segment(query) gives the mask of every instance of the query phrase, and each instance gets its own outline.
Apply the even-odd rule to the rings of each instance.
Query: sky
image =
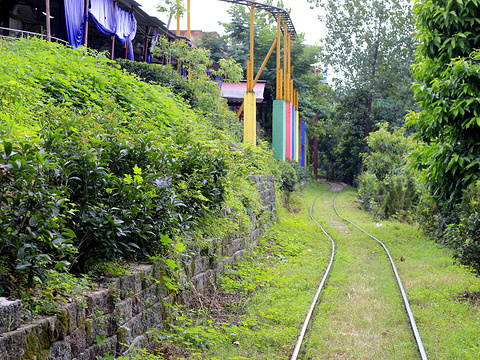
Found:
[[[218,24],[219,21],[226,22],[230,20],[227,11],[232,4],[218,0],[191,0],[191,30],[216,31],[221,34],[223,33],[223,27]],[[285,8],[291,8],[290,15],[297,33],[305,33],[306,44],[311,45],[317,44],[324,35],[323,26],[318,19],[320,12],[319,8],[310,9],[310,3],[306,0],[284,0]],[[136,0],[142,5],[142,9],[150,15],[158,18],[167,24],[168,19],[166,13],[158,13],[155,8],[159,1],[157,0]],[[187,25],[186,15],[181,21],[181,29],[186,31]],[[169,30],[176,29],[176,23],[173,18]],[[258,2],[264,2],[260,0],[255,0]]]

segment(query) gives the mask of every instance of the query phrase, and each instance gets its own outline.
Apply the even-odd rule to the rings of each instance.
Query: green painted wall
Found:
[[[286,102],[283,100],[274,100],[273,105],[272,143],[272,145],[274,152],[274,158],[278,160],[285,160],[286,148]]]

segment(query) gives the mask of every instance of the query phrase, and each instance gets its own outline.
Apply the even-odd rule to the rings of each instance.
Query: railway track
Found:
[[[323,196],[326,192],[331,191],[338,192],[333,202],[333,207],[336,214],[339,218],[355,227],[363,233],[380,244],[384,250],[386,255],[390,261],[391,267],[400,291],[405,311],[408,316],[408,320],[413,333],[421,360],[427,360],[427,356],[407,297],[400,278],[393,260],[387,248],[384,243],[351,221],[342,216],[338,211],[336,205],[336,201],[345,186],[335,183],[329,183],[330,187],[318,196],[312,203],[310,209],[310,217],[319,227],[324,234],[331,242],[332,246],[330,260],[324,275],[320,283],[310,307],[302,327],[295,347],[292,355],[291,360],[297,360],[304,341],[307,330],[313,315],[314,310],[331,272],[333,263],[335,259],[336,249],[335,241],[332,237],[318,221],[313,215],[313,208],[317,200]]]

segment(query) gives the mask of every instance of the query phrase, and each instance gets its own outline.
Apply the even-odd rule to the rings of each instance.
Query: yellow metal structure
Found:
[[[284,100],[292,103],[294,94],[293,85],[293,80],[291,80],[291,40],[296,34],[295,29],[288,13],[283,9],[270,5],[248,0],[219,0],[222,1],[250,7],[250,56],[247,62],[247,90],[245,94],[244,102],[237,114],[239,118],[244,108],[244,142],[256,144],[256,96],[254,92],[254,87],[258,80],[276,45],[277,49],[277,87],[276,100]],[[270,49],[268,54],[262,64],[257,75],[254,80],[254,14],[255,8],[270,12],[275,18],[277,22],[277,37]],[[283,26],[284,44],[284,66],[282,70],[281,66],[281,32]]]
[[[243,139],[244,143],[256,144],[256,96],[254,92],[246,92],[244,100],[245,105],[244,124],[244,135]]]
[[[300,145],[301,147],[300,141],[301,137],[300,136],[301,129],[300,128],[300,120],[298,108],[298,91],[294,91],[294,105],[296,109],[295,114],[295,150],[294,148],[295,158],[299,164],[300,163],[299,158],[300,160]]]
[[[190,0],[187,0],[187,36],[191,41],[191,7]]]
[[[255,28],[254,23],[255,7],[252,3],[250,6],[250,54],[249,59],[247,62],[247,90],[244,96],[245,111],[244,114],[244,143],[256,144],[256,95],[254,91],[254,32]]]
[[[254,88],[258,81],[275,47],[277,43],[277,39],[276,38],[270,49],[259,70],[259,71],[256,76],[253,80],[253,85],[252,90],[253,92]],[[249,67],[249,60],[248,59],[247,64],[247,92],[248,90],[248,80],[250,77],[250,72],[253,74],[254,71],[253,66]],[[237,118],[239,118],[244,108],[244,101],[237,113]]]

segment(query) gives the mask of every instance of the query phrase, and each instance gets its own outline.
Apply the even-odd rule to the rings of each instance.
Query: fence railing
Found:
[[[47,40],[47,35],[23,30],[8,28],[0,27],[0,38],[16,39],[36,37],[36,38],[40,38],[44,40]],[[55,37],[51,37],[51,41],[53,42],[60,43],[65,45],[69,45],[70,44],[66,41]]]

